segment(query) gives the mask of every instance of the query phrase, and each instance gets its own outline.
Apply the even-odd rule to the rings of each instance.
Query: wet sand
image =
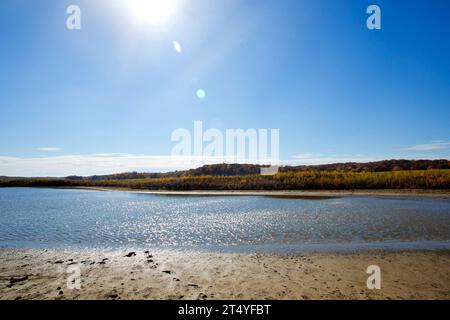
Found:
[[[232,253],[147,250],[71,250],[1,249],[0,254],[0,299],[299,299],[450,299],[450,251],[374,251],[370,252],[282,254],[262,253]],[[378,265],[381,269],[381,290],[369,290],[366,285],[367,277],[366,270],[369,265]],[[68,289],[67,280],[70,275],[67,268],[79,266],[81,274],[81,289]]]

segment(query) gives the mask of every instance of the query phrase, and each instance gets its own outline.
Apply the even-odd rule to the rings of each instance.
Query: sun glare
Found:
[[[126,3],[134,15],[139,21],[152,24],[161,24],[167,21],[174,12],[176,8],[177,0],[127,0]]]

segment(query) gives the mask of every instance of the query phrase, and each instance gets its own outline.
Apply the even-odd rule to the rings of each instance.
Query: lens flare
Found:
[[[201,89],[198,89],[196,93],[197,97],[201,100],[205,99],[206,98],[206,94],[205,90]]]

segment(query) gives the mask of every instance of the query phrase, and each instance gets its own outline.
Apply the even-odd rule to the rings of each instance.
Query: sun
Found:
[[[134,15],[139,21],[151,24],[162,24],[166,22],[174,12],[177,4],[177,0],[128,0],[125,2]]]

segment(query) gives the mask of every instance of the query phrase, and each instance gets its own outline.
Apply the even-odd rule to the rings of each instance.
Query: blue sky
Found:
[[[193,122],[201,119],[205,128],[232,129],[237,128],[280,129],[280,155],[282,163],[303,164],[377,160],[391,158],[450,158],[450,3],[445,0],[420,1],[308,0],[279,1],[259,0],[178,0],[172,14],[162,23],[152,24],[139,20],[130,8],[130,0],[81,0],[57,1],[1,0],[0,8],[0,175],[54,176],[131,171],[165,171],[179,167],[168,165],[167,158],[175,144],[169,138],[176,128],[193,129]],[[66,7],[77,4],[82,10],[82,29],[70,31],[66,27]],[[382,30],[368,30],[366,8],[372,4],[380,5],[382,15]],[[195,93],[202,88],[207,96],[200,100]],[[174,50],[173,41],[180,43],[181,53]]]

